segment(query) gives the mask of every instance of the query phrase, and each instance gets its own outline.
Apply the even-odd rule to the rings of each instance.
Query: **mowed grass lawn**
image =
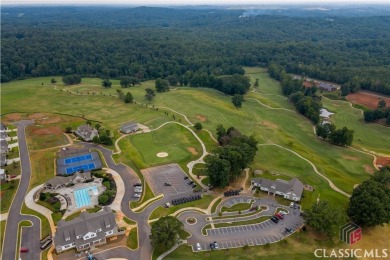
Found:
[[[349,102],[327,99],[329,98],[323,98],[322,101],[324,107],[335,114],[331,116],[331,120],[339,129],[345,126],[350,129],[354,130],[354,137],[353,146],[363,148],[390,156],[390,128],[385,126],[373,123],[365,123],[363,117],[362,110],[354,108],[350,106]]]
[[[50,77],[5,83],[2,87],[2,93],[3,97],[2,110],[6,112],[22,110],[35,111],[59,111],[78,115],[82,114],[89,118],[100,120],[114,127],[119,127],[120,123],[125,121],[134,120],[154,128],[167,121],[172,120],[172,112],[170,111],[168,116],[164,114],[163,107],[168,107],[186,115],[192,123],[201,121],[204,128],[214,133],[218,124],[222,124],[226,127],[234,126],[245,134],[254,134],[260,143],[275,143],[291,149],[314,163],[323,174],[331,179],[337,187],[347,192],[351,192],[352,186],[368,177],[366,170],[362,169],[362,165],[372,166],[372,157],[346,148],[342,148],[331,145],[318,139],[313,132],[313,126],[302,116],[298,114],[281,94],[279,82],[269,78],[264,69],[254,69],[250,71],[253,83],[253,78],[258,77],[260,81],[259,93],[248,93],[246,97],[255,97],[265,104],[275,107],[291,109],[291,111],[269,108],[260,104],[256,101],[247,99],[241,109],[235,109],[231,102],[232,97],[211,89],[180,87],[165,93],[158,93],[148,107],[132,104],[126,105],[122,103],[115,97],[99,95],[75,95],[56,90],[48,83],[41,87],[41,83],[50,81]],[[125,151],[129,151],[121,161],[128,162],[128,157],[135,158],[142,153],[142,157],[137,161],[148,165],[144,160],[148,160],[148,153],[155,154],[155,152],[142,151],[139,153],[136,149],[148,149],[138,147],[130,142],[120,142]],[[139,86],[129,88],[136,100],[144,101],[145,87],[154,87],[154,81],[148,81]],[[95,85],[94,88],[101,88],[95,79],[83,79],[83,84]],[[379,149],[385,150],[386,144],[375,142]],[[152,105],[160,107],[158,111],[151,109]],[[26,106],[20,105],[27,102],[32,106]],[[76,86],[61,88],[78,88]],[[116,91],[114,86],[110,91]],[[184,119],[180,118],[181,122],[185,123]],[[176,121],[180,120],[177,115]]]
[[[155,165],[173,162],[178,162],[193,160],[199,157],[202,152],[200,144],[190,131],[184,127],[180,125],[172,123],[169,123],[157,130],[149,133],[131,135],[128,137],[122,139],[119,143],[123,156],[130,156],[138,168],[143,169]],[[167,152],[169,156],[161,158],[156,156],[159,152]],[[190,147],[195,149],[194,154],[190,151]]]

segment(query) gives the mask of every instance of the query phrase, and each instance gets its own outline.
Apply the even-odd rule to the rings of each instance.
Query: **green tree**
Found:
[[[366,112],[365,110],[363,114],[364,116],[364,120],[367,122],[373,122],[375,120],[374,116],[374,112],[371,110],[366,110]]]
[[[386,108],[386,101],[382,99],[382,100],[379,101],[377,107],[379,108],[377,109],[382,109]]]
[[[177,85],[179,82],[178,78],[176,77],[178,76],[172,75],[168,76],[166,79],[169,83],[170,86],[177,86]]]
[[[258,87],[259,85],[259,80],[257,77],[254,84],[254,87]]]
[[[53,84],[57,83],[56,79],[52,78],[51,81],[52,85]]]
[[[206,173],[209,177],[209,181],[211,185],[218,187],[225,187],[229,184],[230,164],[227,160],[221,159],[216,155],[210,155],[205,159],[206,165]]]
[[[102,86],[105,88],[111,88],[112,84],[110,80],[108,79],[104,79],[102,82]]]
[[[373,180],[390,188],[390,166],[385,166],[380,169],[380,171],[376,171],[372,177],[370,178]]]
[[[318,124],[316,128],[316,132],[317,136],[321,137],[326,140],[327,139],[329,138],[331,134],[335,131],[336,128],[334,124],[330,123],[327,123],[323,124]]]
[[[202,130],[203,127],[201,123],[199,122],[198,122],[194,124],[194,128],[198,131]]]
[[[353,139],[353,135],[354,131],[352,130],[350,130],[346,127],[341,128],[343,129],[339,129],[335,130],[330,134],[329,139],[331,143],[342,146],[350,146],[352,143]]]
[[[217,137],[218,141],[224,136],[227,134],[226,131],[226,130],[222,124],[219,124],[217,127],[216,132],[217,130]]]
[[[390,125],[390,113],[387,117],[386,121],[386,125]]]
[[[332,237],[338,234],[340,226],[346,223],[347,219],[344,211],[339,207],[330,205],[327,201],[321,201],[320,202],[313,204],[311,208],[306,211],[305,214],[306,223],[310,226],[315,230],[324,233],[329,237]]]
[[[127,76],[126,77],[122,77],[120,81],[120,83],[121,87],[126,88],[130,87],[130,86],[132,83],[131,78]]]
[[[243,96],[239,94],[235,94],[232,98],[232,102],[233,104],[237,109],[242,107],[242,102],[243,104],[244,100]]]
[[[145,91],[146,92],[145,96],[146,100],[151,101],[152,101],[155,96],[155,94],[154,90],[150,88],[146,88]]]
[[[348,216],[350,217],[352,221],[359,225],[364,226],[372,226],[385,224],[390,222],[390,189],[384,185],[372,179],[365,181],[356,188],[354,190],[350,199],[349,205],[347,211]]]
[[[346,96],[351,92],[350,85],[349,83],[346,83],[342,85],[340,89],[341,90],[341,94],[342,96]]]
[[[169,85],[168,81],[160,78],[158,78],[155,82],[155,87],[157,92],[162,92],[169,91]]]
[[[71,133],[72,132],[72,128],[73,127],[70,126],[66,127],[65,132],[67,133]]]
[[[125,96],[122,90],[120,89],[116,89],[117,95],[118,93],[118,97],[120,100],[124,100]]]
[[[101,127],[102,126],[98,123],[96,124],[95,125],[95,129],[99,131],[99,130]]]
[[[133,101],[133,95],[129,92],[127,92],[125,97],[124,100],[125,103],[132,103]]]
[[[102,195],[99,196],[98,199],[99,204],[104,205],[106,205],[109,199],[107,195],[102,194]]]
[[[79,84],[81,81],[81,76],[75,74],[73,75],[67,75],[62,78],[63,83],[66,85],[70,85]]]
[[[166,216],[160,218],[152,224],[151,229],[151,234],[150,236],[151,244],[155,249],[159,251],[164,252],[168,250],[178,243],[179,239],[179,235],[184,229],[183,223],[176,218],[172,216]]]

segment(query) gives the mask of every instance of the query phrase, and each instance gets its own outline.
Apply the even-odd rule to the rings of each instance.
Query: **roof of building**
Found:
[[[92,138],[98,135],[98,131],[89,125],[87,124],[79,126],[75,132],[78,135],[85,140],[92,140]]]
[[[4,123],[0,122],[0,130],[6,130],[6,127]]]
[[[91,172],[87,172],[79,173],[81,172],[77,172],[73,174],[74,175],[64,177],[62,176],[56,176],[50,179],[46,182],[46,185],[48,185],[52,187],[56,187],[60,185],[64,185],[68,184],[74,180],[79,177],[85,179],[91,179],[92,177]]]
[[[0,132],[0,139],[6,139],[8,137],[7,132],[3,131],[4,132]]]
[[[89,232],[94,232],[95,234],[99,228],[102,232],[98,232],[96,237],[93,237],[93,241],[104,237],[104,232],[111,230],[116,226],[115,215],[112,211],[110,207],[103,207],[102,211],[94,213],[82,212],[79,217],[77,217],[69,221],[60,220],[57,224],[57,228],[54,239],[54,242],[56,246],[66,245],[75,242],[76,246],[85,244],[89,242],[89,239],[85,240],[82,238],[77,239],[76,237],[79,235],[83,236]],[[66,241],[66,237],[70,238],[70,240]]]
[[[291,179],[290,181],[282,180],[283,179],[272,180],[264,178],[255,178],[251,180],[258,184],[262,187],[267,188],[269,191],[274,192],[280,192],[287,193],[292,191],[293,193],[299,197],[301,197],[303,190],[304,187],[302,183],[299,179],[295,178]]]
[[[0,162],[1,166],[5,165],[6,161],[6,155],[2,153],[0,155]]]
[[[319,84],[319,88],[325,89],[328,90],[337,89],[337,86],[333,85],[329,83],[324,82],[320,82]]]
[[[0,141],[0,145],[3,149],[7,150],[8,148],[8,143],[5,139],[1,139]],[[4,153],[8,151],[6,151],[1,151],[1,153]]]
[[[123,132],[130,132],[134,131],[138,129],[138,124],[136,122],[130,121],[132,122],[125,123],[121,126],[120,130]]]
[[[0,169],[0,175],[5,175],[5,170],[4,169]]]

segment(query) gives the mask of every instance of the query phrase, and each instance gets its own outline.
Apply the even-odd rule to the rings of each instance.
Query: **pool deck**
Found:
[[[102,183],[103,179],[101,178],[95,178],[93,182],[85,183],[78,183],[71,187],[60,188],[60,189],[55,190],[55,193],[57,193],[62,197],[65,199],[61,201],[61,208],[63,208],[63,205],[67,204],[67,209],[63,217],[64,218],[82,209],[92,208],[96,205],[98,205],[98,196],[103,193],[106,189],[106,188]],[[89,193],[91,199],[91,203],[90,205],[78,208],[76,206],[76,201],[74,195],[74,191],[77,190],[85,188],[93,187],[94,185],[98,190],[98,195],[94,195],[92,194],[94,193],[90,192]],[[53,192],[53,190],[45,190],[42,192]]]

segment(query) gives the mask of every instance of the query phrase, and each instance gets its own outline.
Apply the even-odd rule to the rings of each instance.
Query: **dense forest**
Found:
[[[243,17],[243,10],[217,9],[154,8],[96,7],[3,7],[1,18],[1,50],[2,54],[1,67],[1,82],[32,77],[58,75],[75,75],[108,78],[132,77],[140,81],[175,76],[181,85],[204,86],[210,83],[222,84],[215,78],[224,75],[244,74],[242,66],[268,66],[272,63],[282,66],[288,73],[295,73],[342,84],[350,83],[362,88],[390,95],[390,16],[374,16],[372,12],[366,16],[341,16],[340,13],[317,16],[289,16],[265,14]]]

